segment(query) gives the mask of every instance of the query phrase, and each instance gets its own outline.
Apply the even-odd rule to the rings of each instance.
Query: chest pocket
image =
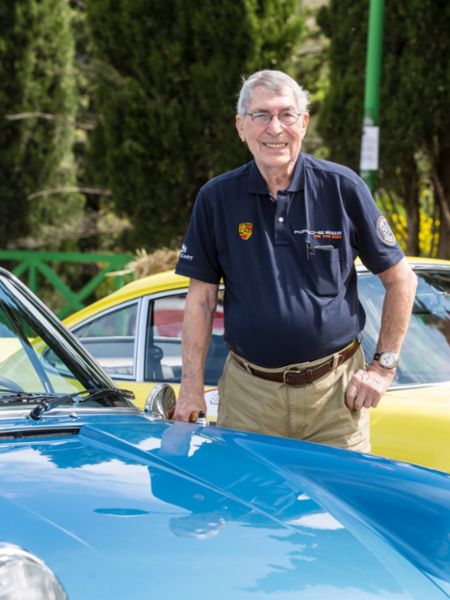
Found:
[[[337,296],[341,280],[341,272],[340,249],[330,246],[317,246],[311,246],[310,250],[308,254],[307,267],[312,289],[314,293],[320,296]]]

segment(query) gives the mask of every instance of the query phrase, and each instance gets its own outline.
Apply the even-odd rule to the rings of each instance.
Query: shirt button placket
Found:
[[[275,243],[287,243],[289,239],[287,232],[287,210],[288,206],[289,196],[286,192],[279,192],[277,196],[276,204],[275,221]]]

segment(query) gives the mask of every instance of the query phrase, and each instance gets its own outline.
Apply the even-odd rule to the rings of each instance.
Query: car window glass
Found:
[[[181,293],[160,298],[153,301],[147,326],[145,363],[144,376],[146,381],[162,381],[170,383],[179,383],[181,379],[181,343],[182,325],[186,301],[186,293]],[[214,319],[212,337],[205,365],[205,385],[216,385],[222,372],[227,353],[223,337],[224,330],[223,315],[223,292],[220,290],[218,303]]]
[[[108,374],[115,376],[133,377],[135,373],[134,357],[136,338],[136,327],[138,303],[134,302],[102,314],[79,327],[74,328],[74,333],[79,337],[82,344],[94,357]]]
[[[8,306],[0,302],[0,388],[2,393],[13,392],[26,392],[37,393],[52,392],[56,393],[60,392],[67,393],[76,391],[82,388],[75,375],[62,360],[55,351],[51,350],[52,361],[49,354],[50,349],[33,325],[25,319],[20,311],[12,304]]]
[[[71,395],[75,397],[83,390],[98,390],[106,391],[112,387],[110,381],[98,367],[82,350],[69,333],[21,283],[3,272],[0,275],[0,412],[2,417],[9,412],[9,406],[14,410],[24,409],[29,412],[31,404],[38,402],[45,396],[46,401],[60,401],[59,396]],[[114,394],[110,396],[106,393],[88,400],[82,407],[92,407],[131,406],[130,401]],[[63,404],[57,410],[71,409],[72,404]]]
[[[399,365],[393,385],[404,385],[436,383],[450,381],[450,271],[430,270],[425,271],[417,270],[418,284],[412,315],[401,353]],[[364,334],[363,344],[366,360],[370,360],[374,353],[379,330],[384,289],[378,277],[367,273],[361,273],[358,279],[358,284],[361,301],[365,309],[367,318]]]

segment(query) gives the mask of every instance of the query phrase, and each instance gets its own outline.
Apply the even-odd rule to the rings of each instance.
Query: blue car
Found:
[[[4,270],[0,274],[0,600],[114,599],[253,600],[262,598],[306,600],[441,599],[450,597],[450,477],[446,474],[399,462],[313,444],[195,424],[172,423],[164,417],[167,406],[163,389],[152,397],[147,414],[133,406],[129,392],[117,389],[80,344],[24,285]]]

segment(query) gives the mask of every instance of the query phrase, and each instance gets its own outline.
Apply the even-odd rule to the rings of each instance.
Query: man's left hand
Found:
[[[386,369],[373,363],[365,369],[361,369],[354,374],[347,387],[346,394],[346,404],[350,410],[358,410],[363,407],[367,408],[376,407],[393,380],[395,375],[395,369]]]

